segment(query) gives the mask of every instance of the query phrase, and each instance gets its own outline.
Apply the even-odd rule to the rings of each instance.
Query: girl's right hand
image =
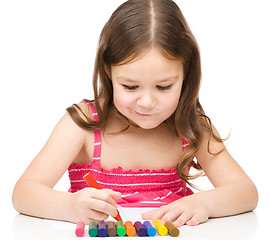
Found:
[[[113,217],[117,216],[117,210],[116,212],[117,205],[114,199],[118,199],[121,197],[121,193],[108,189],[99,190],[94,188],[87,187],[75,193],[71,194],[70,208],[69,215],[70,221],[75,222],[82,221],[86,224],[88,224],[92,221],[96,221],[98,222],[107,219],[109,215]]]

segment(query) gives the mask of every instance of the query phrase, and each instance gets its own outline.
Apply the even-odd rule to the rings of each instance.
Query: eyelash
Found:
[[[164,90],[162,91],[170,89],[172,85],[173,84],[166,86],[155,86],[160,90]]]
[[[128,90],[134,90],[138,88],[138,86],[132,86],[124,85],[123,83],[123,87]]]
[[[163,90],[167,90],[171,88],[172,84],[171,85],[165,86],[157,86],[159,85],[155,86],[160,90],[165,91]],[[123,83],[123,87],[128,90],[134,90],[138,88],[138,86],[132,86],[124,85]]]

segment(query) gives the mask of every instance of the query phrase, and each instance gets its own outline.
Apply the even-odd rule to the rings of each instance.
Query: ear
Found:
[[[106,64],[104,64],[104,67],[105,71],[111,81],[111,70],[110,66],[109,66]]]

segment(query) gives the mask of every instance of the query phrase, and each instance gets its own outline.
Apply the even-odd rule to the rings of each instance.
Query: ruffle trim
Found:
[[[69,166],[68,171],[77,170],[85,170],[92,169],[94,165],[99,171],[100,171],[106,174],[112,174],[110,173],[117,174],[140,174],[147,173],[145,174],[162,173],[177,173],[177,172],[176,168],[166,169],[168,170],[161,168],[163,169],[142,169],[136,170],[128,169],[130,170],[125,170],[121,167],[113,168],[109,170],[104,168],[100,166],[99,162],[97,163],[94,162],[90,164],[73,164],[73,163]]]

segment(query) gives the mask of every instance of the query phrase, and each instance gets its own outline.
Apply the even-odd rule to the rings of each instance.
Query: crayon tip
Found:
[[[116,217],[114,218],[118,221],[122,221],[123,222],[121,217],[118,211],[117,209],[117,211],[118,213]]]

